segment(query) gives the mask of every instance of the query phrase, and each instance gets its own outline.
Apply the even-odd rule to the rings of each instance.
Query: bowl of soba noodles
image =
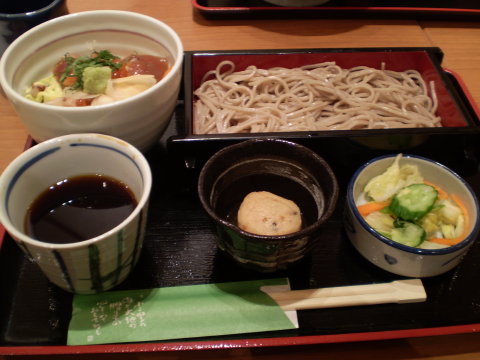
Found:
[[[153,147],[162,135],[170,119],[178,98],[182,73],[183,47],[180,38],[170,27],[158,20],[145,15],[127,11],[97,10],[71,14],[48,21],[28,31],[13,42],[4,53],[0,62],[0,83],[7,97],[34,140],[40,142],[59,136],[75,133],[98,133],[110,135],[126,141],[143,151]]]
[[[248,54],[230,53],[207,54],[195,53],[192,59],[192,134],[220,134],[349,130],[456,127],[468,125],[465,118],[447,89],[444,78],[427,51],[352,51],[324,52],[318,50],[309,52],[283,52],[273,53],[253,52]]]
[[[408,48],[374,48],[262,50],[202,51],[186,52],[184,76],[184,110],[177,119],[177,133],[169,138],[169,143],[183,162],[190,167],[197,168],[216,150],[239,141],[266,137],[286,139],[312,148],[326,158],[338,171],[343,165],[348,177],[354,169],[351,159],[362,153],[362,161],[383,151],[410,151],[420,146],[430,147],[430,142],[455,134],[461,134],[478,129],[479,117],[469,104],[466,89],[441,67],[442,51],[438,48]]]
[[[356,49],[313,49],[188,52],[185,57],[185,115],[184,130],[171,140],[177,144],[198,144],[197,140],[208,140],[212,142],[235,141],[266,136],[285,138],[295,141],[306,141],[336,137],[357,139],[359,143],[368,145],[369,141],[363,137],[382,135],[387,139],[375,139],[374,146],[416,144],[423,140],[423,136],[433,133],[451,133],[479,124],[476,115],[466,109],[464,101],[455,90],[451,80],[440,65],[441,50],[437,48],[362,48]],[[415,135],[407,144],[405,140]],[[399,138],[403,133],[410,136]]]

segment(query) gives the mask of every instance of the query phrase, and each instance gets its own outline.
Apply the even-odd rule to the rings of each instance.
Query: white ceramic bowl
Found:
[[[392,273],[409,277],[428,277],[438,275],[450,270],[459,264],[478,235],[479,229],[479,202],[470,186],[457,174],[450,169],[435,161],[414,155],[402,155],[401,164],[413,164],[418,166],[421,174],[427,180],[436,184],[449,193],[454,194],[462,201],[469,214],[469,234],[465,239],[456,245],[440,249],[421,249],[403,245],[393,241],[381,235],[368,225],[359,212],[356,205],[367,182],[375,176],[384,172],[393,162],[396,155],[388,155],[371,160],[358,169],[348,184],[345,217],[345,228],[350,241],[360,254],[372,263],[381,268]]]
[[[180,38],[170,27],[158,20],[148,16],[132,12],[109,10],[99,10],[71,14],[48,21],[28,31],[18,38],[7,48],[0,61],[0,83],[6,95],[34,140],[41,142],[54,137],[73,133],[92,132],[105,134],[121,138],[145,152],[157,142],[167,126],[176,103],[180,86],[183,57],[183,47]],[[135,96],[117,102],[104,105],[81,107],[63,107],[38,103],[24,98],[23,93],[33,82],[51,74],[54,64],[67,52],[81,55],[90,53],[92,47],[97,50],[108,49],[114,54],[125,56],[133,52],[167,57],[171,60],[172,68],[168,74],[151,88]]]
[[[36,263],[51,282],[67,291],[83,294],[90,294],[107,290],[121,283],[129,274],[136,264],[141,252],[147,217],[149,199],[152,183],[152,176],[148,162],[139,150],[120,139],[98,134],[72,134],[48,140],[32,147],[18,156],[5,170],[0,177],[0,221],[25,254]],[[25,220],[28,208],[36,198],[53,184],[64,179],[87,174],[95,174],[104,175],[120,181],[128,186],[138,202],[132,213],[119,224],[104,233],[87,240],[70,243],[60,243],[40,241],[28,235],[25,230]]]
[[[265,0],[266,2],[281,6],[291,6],[304,7],[320,5],[325,3],[329,1],[330,0]]]

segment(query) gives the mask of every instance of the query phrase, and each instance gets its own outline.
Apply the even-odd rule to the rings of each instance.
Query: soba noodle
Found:
[[[431,98],[428,94],[427,86],[419,73],[414,70],[399,72],[381,69],[360,66],[344,70],[333,62],[327,62],[290,69],[278,67],[269,69],[260,69],[252,65],[241,71],[236,71],[233,61],[223,61],[213,70],[205,74],[200,87],[193,92],[197,98],[194,104],[194,134],[275,132],[329,130],[398,128],[413,127],[441,127],[440,117],[436,116],[437,102],[433,83],[429,83]]]

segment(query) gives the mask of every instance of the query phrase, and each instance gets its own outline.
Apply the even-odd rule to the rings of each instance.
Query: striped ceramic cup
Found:
[[[82,294],[90,294],[108,290],[122,282],[129,274],[139,258],[142,246],[147,215],[148,202],[152,181],[151,171],[147,161],[140,151],[130,144],[113,137],[97,134],[75,134],[55,138],[36,145],[19,155],[5,170],[0,177],[0,221],[8,232],[28,257],[35,261],[50,281],[67,291]],[[95,174],[115,179],[129,188],[135,199],[132,212],[121,222],[99,235],[76,242],[62,243],[61,239],[44,239],[40,240],[28,235],[26,229],[26,217],[33,202],[53,184],[79,176]]]

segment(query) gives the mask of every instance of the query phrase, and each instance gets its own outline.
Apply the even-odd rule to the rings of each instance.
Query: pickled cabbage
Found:
[[[402,188],[412,184],[423,183],[423,178],[420,173],[417,166],[408,164],[400,166],[399,162],[402,158],[402,154],[398,154],[395,159],[392,165],[388,167],[385,172],[371,179],[366,185],[364,190],[367,196],[368,197],[375,201],[385,201],[389,199]]]

